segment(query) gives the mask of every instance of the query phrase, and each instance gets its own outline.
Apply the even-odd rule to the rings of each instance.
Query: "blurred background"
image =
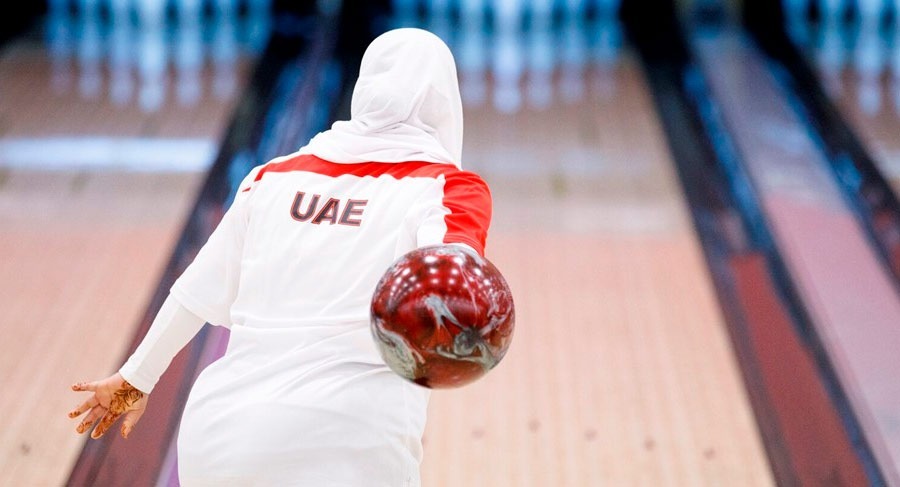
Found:
[[[422,470],[425,486],[766,485],[900,485],[900,40],[900,0],[379,0],[370,2],[241,0],[52,0],[4,6],[0,22],[0,373],[5,427],[0,430],[0,485],[178,485],[174,441],[186,394],[198,372],[224,352],[228,330],[207,326],[176,359],[151,396],[148,411],[127,442],[116,435],[86,442],[64,414],[80,401],[68,385],[111,375],[141,339],[171,286],[221,218],[242,178],[252,167],[296,150],[315,134],[347,115],[362,52],[373,37],[393,27],[427,28],[445,40],[455,55],[465,110],[464,168],[480,173],[491,185],[495,210],[486,254],[508,278],[519,315],[515,339],[504,362],[477,384],[432,394]]]

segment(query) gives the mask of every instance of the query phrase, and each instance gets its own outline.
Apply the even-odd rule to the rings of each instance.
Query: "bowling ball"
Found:
[[[371,303],[371,330],[382,357],[388,366],[399,375],[417,384],[431,388],[445,388],[458,387],[475,381],[497,365],[506,353],[512,338],[515,316],[512,294],[502,275],[494,265],[469,249],[451,245],[437,245],[420,248],[404,255],[389,268],[377,284]]]

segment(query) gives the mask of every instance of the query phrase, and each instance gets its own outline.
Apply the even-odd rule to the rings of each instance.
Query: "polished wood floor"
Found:
[[[120,169],[116,165],[129,166],[129,161],[112,159],[104,168],[44,169],[45,158],[37,153],[34,166],[10,161],[9,142],[27,140],[33,148],[61,136],[112,142],[128,139],[153,150],[168,141],[188,139],[206,141],[215,148],[233,109],[234,97],[223,99],[207,94],[194,106],[180,105],[173,97],[174,84],[168,72],[168,100],[151,112],[137,107],[137,93],[123,106],[106,99],[109,79],[104,77],[102,98],[86,98],[79,92],[77,59],[69,59],[69,86],[54,86],[54,68],[46,47],[37,39],[30,38],[4,47],[0,59],[0,194],[0,308],[4,310],[0,325],[0,378],[5,393],[0,394],[0,406],[6,413],[0,437],[0,485],[52,486],[64,483],[86,437],[74,434],[75,423],[64,414],[79,402],[79,396],[68,389],[72,382],[105,377],[118,368],[166,264],[205,174],[197,171],[160,172]],[[200,84],[212,86],[213,70],[208,65],[201,73]],[[243,58],[234,74],[242,83],[250,64]]]
[[[626,58],[618,67],[590,72],[584,98],[569,104],[559,100],[546,110],[503,115],[486,106],[468,108],[465,164],[483,174],[493,187],[495,214],[487,252],[508,279],[517,302],[517,332],[507,358],[481,382],[460,390],[435,392],[430,407],[423,468],[424,486],[754,485],[771,485],[773,481],[705,264],[644,81],[634,60]]]
[[[5,310],[2,322],[3,338],[0,371],[6,393],[0,396],[0,405],[6,412],[6,426],[0,433],[0,477],[6,485],[59,485],[65,480],[85,438],[74,433],[74,423],[65,416],[65,411],[78,403],[78,396],[68,389],[72,382],[105,377],[120,367],[123,356],[163,268],[180,233],[182,221],[193,200],[201,174],[55,173],[7,170],[0,191],[0,224],[4,231],[0,244],[0,306]]]

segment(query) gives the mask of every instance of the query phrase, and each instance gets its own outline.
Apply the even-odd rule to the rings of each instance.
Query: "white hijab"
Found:
[[[329,130],[320,133],[298,152],[315,155],[330,162],[343,163],[421,161],[453,164],[459,167],[461,162],[463,127],[463,113],[454,59],[447,45],[434,34],[421,29],[403,28],[389,31],[374,39],[362,57],[359,77],[352,95],[350,121],[336,121]]]

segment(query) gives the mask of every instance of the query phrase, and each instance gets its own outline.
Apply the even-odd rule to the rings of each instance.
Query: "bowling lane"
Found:
[[[465,103],[466,131],[463,165],[482,174],[492,187],[495,212],[486,254],[508,278],[517,303],[517,331],[508,356],[486,379],[461,390],[434,392],[430,406],[423,466],[423,484],[435,486],[468,485],[563,486],[616,485],[771,485],[773,480],[705,263],[639,63],[627,48],[620,48],[621,34],[612,23],[586,25],[573,21],[518,32],[516,27],[497,26],[488,37],[464,13],[463,30],[440,30],[456,52]]]
[[[214,22],[204,22],[205,44],[178,26],[136,27],[124,34],[107,24],[97,24],[79,14],[48,20],[47,28],[6,45],[0,54],[0,248],[0,306],[4,311],[0,326],[0,372],[4,388],[0,404],[6,415],[0,436],[0,479],[4,485],[63,485],[85,438],[74,434],[75,423],[64,416],[79,400],[68,388],[73,381],[105,377],[119,366],[194,200],[205,169],[211,161],[254,56],[253,49],[240,41],[235,31]],[[215,42],[224,43],[233,56],[223,53]]]
[[[834,22],[808,28],[814,33],[805,48],[817,67],[824,87],[876,163],[883,176],[887,179],[896,194],[900,195],[900,102],[900,27],[895,26],[891,29],[882,33],[867,24],[858,28]]]

